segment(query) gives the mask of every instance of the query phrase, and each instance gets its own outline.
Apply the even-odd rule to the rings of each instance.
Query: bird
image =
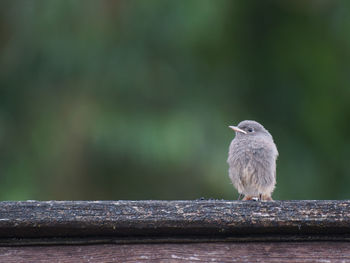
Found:
[[[279,153],[275,144],[272,136],[264,126],[257,122],[252,120],[245,120],[240,122],[237,126],[228,126],[235,131],[235,137],[230,144],[227,162],[229,166],[229,176],[234,186],[238,191],[239,195],[238,200],[242,198],[245,200],[272,200],[272,193],[276,184],[276,161]]]

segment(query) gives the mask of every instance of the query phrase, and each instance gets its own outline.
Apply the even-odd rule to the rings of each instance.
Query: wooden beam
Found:
[[[276,201],[270,202],[244,201],[195,200],[197,201],[54,201],[40,202],[36,201],[14,202],[0,202],[0,245],[23,244],[45,244],[51,242],[55,244],[66,243],[70,244],[79,243],[125,243],[142,242],[146,243],[163,241],[172,242],[233,241],[286,240],[290,241],[303,240],[350,240],[350,201]]]
[[[245,242],[241,243],[237,242],[216,243],[181,243],[171,244],[167,243],[155,244],[122,244],[118,245],[114,244],[76,246],[46,246],[0,247],[0,262],[13,263],[26,263],[31,262],[40,263],[61,262],[59,263],[102,262],[119,262],[123,263],[128,262],[163,262],[178,263],[211,262],[267,262],[271,263],[292,262],[350,262],[350,242]]]

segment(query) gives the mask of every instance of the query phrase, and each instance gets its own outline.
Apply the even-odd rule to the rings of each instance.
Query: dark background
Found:
[[[97,1],[89,0],[9,0],[0,2],[0,200],[51,199],[190,199],[199,197],[233,199],[238,197],[228,178],[226,159],[229,145],[235,134],[227,127],[245,119],[253,119],[262,123],[273,135],[280,154],[277,165],[277,187],[274,194],[274,199],[350,199],[350,102],[350,1],[316,0],[312,1],[154,0]]]

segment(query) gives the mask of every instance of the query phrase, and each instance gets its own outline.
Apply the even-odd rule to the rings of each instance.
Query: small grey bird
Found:
[[[243,200],[250,200],[254,199],[265,200],[272,200],[271,195],[275,187],[276,181],[276,161],[278,154],[276,146],[271,135],[262,125],[255,121],[250,120],[246,120],[239,123],[238,126],[228,126],[236,132],[235,138],[232,141],[229,148],[229,153],[227,162],[229,165],[229,176],[233,184],[238,191],[239,195],[239,199],[244,195]]]

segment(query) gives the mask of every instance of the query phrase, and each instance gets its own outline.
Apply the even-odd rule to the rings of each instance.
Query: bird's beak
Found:
[[[247,132],[241,129],[236,126],[230,126],[228,127],[234,130],[234,131],[239,132],[246,134],[247,134]]]

